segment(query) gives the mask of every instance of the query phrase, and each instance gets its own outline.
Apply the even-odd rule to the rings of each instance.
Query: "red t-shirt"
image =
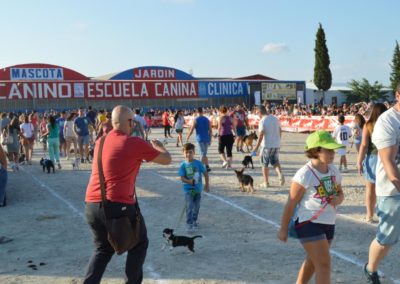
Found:
[[[168,112],[164,112],[162,115],[162,120],[163,126],[167,126],[170,125],[169,120],[169,114]]]
[[[151,161],[161,153],[153,148],[149,143],[138,137],[131,137],[118,130],[112,130],[107,136],[104,144],[102,156],[102,162],[106,188],[106,197],[108,201],[130,204],[135,203],[134,196],[134,188],[137,176],[142,160]],[[95,151],[93,159],[92,173],[87,187],[85,201],[88,202],[101,202],[101,190],[98,171],[97,160],[97,151]],[[96,149],[99,149],[100,138],[96,143]]]

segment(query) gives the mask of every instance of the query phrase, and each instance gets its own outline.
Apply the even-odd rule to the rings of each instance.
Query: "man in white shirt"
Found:
[[[276,117],[270,114],[264,106],[259,106],[258,111],[261,116],[261,119],[259,123],[258,130],[259,133],[257,142],[253,153],[258,151],[258,149],[262,142],[262,147],[260,153],[264,182],[260,185],[266,188],[270,186],[269,181],[269,163],[273,166],[278,175],[280,185],[284,185],[285,181],[281,168],[279,160],[279,153],[281,142],[281,129],[279,121]]]
[[[399,241],[400,233],[400,173],[399,169],[400,163],[400,83],[397,87],[395,95],[397,102],[394,106],[382,114],[376,122],[372,136],[372,141],[378,149],[378,158],[376,175],[377,214],[379,218],[379,223],[375,239],[372,242],[369,249],[369,257],[368,262],[364,268],[365,275],[370,283],[380,283],[379,277],[377,272],[379,264],[387,254],[392,246]]]
[[[347,172],[347,163],[346,152],[346,148],[349,144],[349,140],[352,135],[352,132],[350,127],[346,125],[344,125],[345,117],[341,114],[338,119],[339,123],[339,125],[337,126],[332,134],[332,136],[337,142],[338,143],[343,145],[346,146],[337,150],[339,155],[340,155],[340,163],[339,170],[342,171],[343,166],[344,168],[343,172]]]

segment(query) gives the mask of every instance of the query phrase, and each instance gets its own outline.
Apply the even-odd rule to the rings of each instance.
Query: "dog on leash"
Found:
[[[245,168],[249,168],[250,166],[251,163],[251,168],[254,169],[253,161],[251,156],[250,155],[246,155],[241,163],[242,163],[242,164]]]
[[[250,175],[244,174],[243,173],[245,168],[243,168],[240,170],[241,171],[235,170],[236,175],[238,179],[241,191],[244,192],[254,193],[254,189],[253,185],[254,181],[252,177]],[[247,187],[247,191],[246,189]]]
[[[173,234],[174,230],[169,228],[165,228],[163,231],[163,236],[166,240],[166,242],[162,248],[163,251],[165,249],[167,245],[169,245],[171,250],[175,247],[179,246],[183,246],[188,247],[189,251],[193,252],[194,254],[194,239],[198,238],[202,238],[202,236],[201,235],[197,235],[192,237],[182,236],[178,236]]]
[[[72,170],[80,170],[80,158],[76,157],[78,158],[75,158],[74,161],[73,159],[71,163],[72,165]]]
[[[253,150],[253,141],[258,139],[258,137],[255,131],[251,131],[249,135],[245,135],[243,139],[244,145],[246,146],[247,152],[249,152]]]
[[[48,174],[49,174],[52,168],[53,173],[55,173],[55,167],[53,161],[46,158],[44,158],[42,157],[40,161],[40,165],[43,167],[43,171],[44,173],[46,169]]]

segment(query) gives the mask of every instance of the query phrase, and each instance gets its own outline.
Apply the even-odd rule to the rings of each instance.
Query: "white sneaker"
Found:
[[[228,162],[224,161],[222,165],[222,168],[226,168],[228,166]]]
[[[265,188],[271,187],[270,186],[269,182],[266,183],[264,182],[260,184],[260,187]]]

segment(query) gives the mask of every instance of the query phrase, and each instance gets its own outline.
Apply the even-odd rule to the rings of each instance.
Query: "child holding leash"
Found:
[[[198,223],[197,221],[200,207],[201,193],[203,189],[202,178],[204,174],[205,180],[204,191],[209,193],[209,178],[208,173],[205,166],[198,160],[194,159],[195,151],[195,146],[191,143],[187,143],[183,145],[183,154],[186,160],[182,162],[179,169],[179,175],[183,184],[183,188],[185,196],[186,212],[186,224],[188,233],[192,233],[198,229]]]
[[[306,257],[301,267],[297,277],[297,283],[308,283],[315,272],[315,283],[320,284],[329,284],[331,270],[329,249],[334,236],[336,213],[336,207],[343,202],[344,197],[341,185],[341,175],[337,168],[332,164],[334,160],[335,150],[343,147],[343,145],[337,143],[327,131],[316,131],[308,136],[306,141],[305,152],[310,161],[298,170],[293,178],[287,202],[282,217],[280,230],[278,234],[278,239],[286,243],[288,236],[288,230],[291,217],[295,220],[294,225],[297,236],[306,253]]]

